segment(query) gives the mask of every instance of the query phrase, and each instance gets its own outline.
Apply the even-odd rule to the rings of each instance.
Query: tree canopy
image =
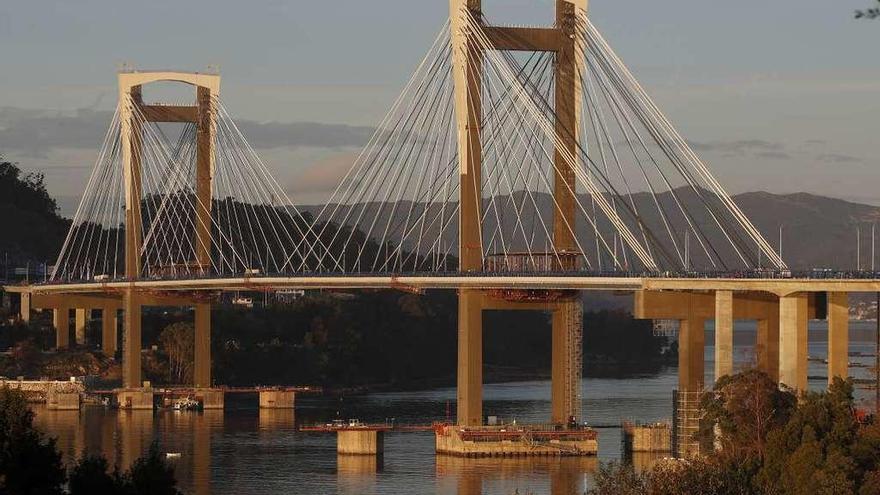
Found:
[[[10,262],[43,261],[53,261],[66,234],[70,221],[58,215],[57,203],[49,194],[46,188],[43,174],[34,172],[23,173],[16,164],[3,160],[0,155],[0,231],[5,234],[0,236],[0,249],[10,256]]]

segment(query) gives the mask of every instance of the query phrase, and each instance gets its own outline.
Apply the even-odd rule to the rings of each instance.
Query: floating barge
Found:
[[[575,427],[565,428],[555,425],[510,425],[469,427],[446,424],[439,424],[434,427],[436,452],[440,454],[469,457],[543,456],[595,456],[598,451],[598,433],[590,427]]]

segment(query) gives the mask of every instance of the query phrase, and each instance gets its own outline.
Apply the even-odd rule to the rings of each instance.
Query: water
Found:
[[[289,410],[258,410],[256,396],[228,396],[225,411],[187,412],[119,412],[91,406],[79,412],[37,410],[37,425],[56,438],[67,462],[84,451],[104,453],[112,463],[125,467],[147,450],[151,441],[158,441],[163,452],[181,452],[181,457],[173,459],[182,490],[188,493],[274,494],[279,493],[337,494],[564,494],[585,492],[600,461],[620,458],[620,428],[616,427],[622,420],[653,421],[671,418],[671,392],[678,380],[674,367],[652,376],[617,379],[585,378],[583,384],[585,420],[599,427],[599,458],[465,459],[434,456],[433,432],[387,433],[383,459],[336,456],[335,435],[297,433],[297,423],[322,422],[337,416],[381,423],[391,418],[401,424],[425,423],[446,419],[447,404],[455,404],[455,389],[447,388],[410,392],[376,393],[336,400],[320,397],[298,396],[296,414]],[[484,389],[484,412],[506,421],[543,422],[550,415],[550,384],[548,380],[486,385]],[[753,358],[753,326],[737,324],[735,352],[736,366],[743,369]],[[811,326],[810,357],[825,357],[824,325]],[[707,334],[706,381],[711,384],[713,366],[711,338]],[[853,341],[850,352],[874,353],[873,342]],[[811,360],[809,374],[818,377],[825,376],[825,365]],[[657,456],[634,458],[637,467],[649,465]],[[816,377],[809,382],[812,389],[823,389],[826,381]],[[853,368],[850,374],[867,378],[864,368]],[[871,364],[873,358],[853,357],[850,361]]]

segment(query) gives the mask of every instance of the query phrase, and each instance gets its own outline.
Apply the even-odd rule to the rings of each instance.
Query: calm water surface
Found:
[[[599,461],[621,458],[619,422],[625,419],[643,421],[668,420],[671,416],[671,393],[677,382],[676,369],[669,369],[655,375],[622,379],[585,378],[583,385],[585,419],[599,428],[599,458],[563,459],[463,459],[434,456],[433,432],[385,434],[385,454],[382,459],[336,456],[334,435],[297,433],[298,423],[322,422],[337,416],[376,423],[392,418],[399,423],[425,423],[446,419],[447,404],[455,404],[454,388],[394,393],[376,393],[339,400],[305,396],[297,397],[296,418],[292,411],[258,410],[256,396],[228,396],[225,411],[189,412],[122,412],[91,406],[79,412],[37,410],[37,425],[57,439],[67,461],[85,450],[104,453],[112,462],[125,467],[157,441],[163,452],[179,452],[181,457],[173,459],[182,490],[188,493],[241,494],[301,493],[306,494],[558,494],[581,493],[587,489]],[[544,381],[492,384],[484,386],[484,412],[506,421],[543,422],[550,414],[550,382]],[[753,327],[737,325],[736,367],[744,368],[755,358],[751,344]],[[810,356],[824,358],[827,346],[819,327],[811,330]],[[708,340],[706,351],[706,380],[711,384],[713,348]],[[852,342],[851,352],[874,353],[873,342]],[[811,360],[809,375],[816,377],[825,376],[824,364]],[[649,465],[655,458],[641,457],[633,459],[637,466]],[[826,382],[814,377],[810,388],[821,389]],[[868,376],[862,367],[850,370],[854,376]],[[874,358],[854,357],[850,361],[869,363]]]

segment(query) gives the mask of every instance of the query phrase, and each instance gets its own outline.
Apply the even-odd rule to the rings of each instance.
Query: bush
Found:
[[[54,439],[45,439],[42,434],[33,427],[33,413],[30,409],[22,392],[4,387],[0,391],[0,493],[23,494],[61,494],[61,486],[65,480],[65,474],[61,461],[61,454],[57,451]]]

